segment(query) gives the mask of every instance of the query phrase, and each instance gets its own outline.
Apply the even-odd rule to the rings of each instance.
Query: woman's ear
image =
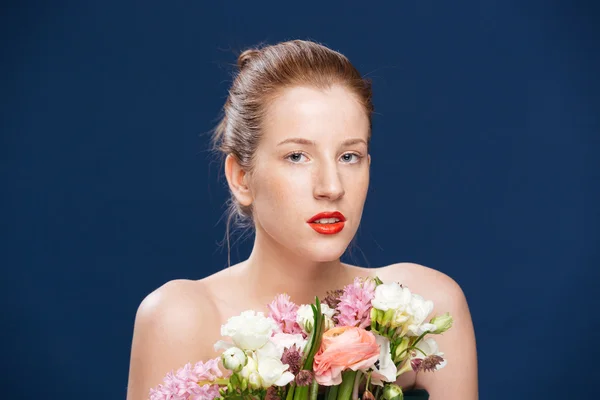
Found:
[[[248,174],[240,165],[236,157],[231,154],[226,156],[225,165],[225,173],[228,184],[231,191],[241,205],[246,206],[251,205],[253,200],[251,192],[247,182],[248,178]]]

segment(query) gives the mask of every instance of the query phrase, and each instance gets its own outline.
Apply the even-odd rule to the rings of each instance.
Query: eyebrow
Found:
[[[289,143],[293,143],[312,146],[316,146],[316,142],[307,139],[301,138],[289,138],[280,142],[277,146],[281,146],[281,145]],[[347,146],[362,143],[368,146],[367,142],[363,139],[359,138],[351,138],[353,139],[348,139],[343,142],[342,141],[342,145]]]

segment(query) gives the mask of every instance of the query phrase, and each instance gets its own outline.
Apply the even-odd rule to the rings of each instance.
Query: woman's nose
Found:
[[[323,166],[318,173],[318,178],[315,186],[314,193],[315,198],[320,199],[324,199],[332,201],[339,199],[345,194],[345,191],[337,169],[335,166]]]

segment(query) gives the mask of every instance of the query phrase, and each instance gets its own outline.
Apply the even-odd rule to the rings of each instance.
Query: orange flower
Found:
[[[344,370],[350,369],[354,371],[361,370],[365,370],[373,366],[378,359],[380,351],[374,335],[370,332],[361,328],[344,326],[330,329],[323,334],[321,345],[314,358],[313,368],[316,380],[321,385],[328,386],[337,385],[342,383],[342,379],[341,375]]]

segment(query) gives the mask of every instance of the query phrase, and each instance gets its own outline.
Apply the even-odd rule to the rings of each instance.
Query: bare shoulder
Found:
[[[379,276],[384,282],[391,281],[396,281],[408,287],[412,291],[432,300],[435,302],[440,302],[444,303],[451,302],[459,302],[464,301],[464,292],[458,283],[450,276],[436,269],[415,263],[404,262],[393,264],[380,268]]]
[[[212,354],[207,347],[206,340],[203,334],[203,326],[211,325],[205,322],[215,319],[214,306],[204,290],[202,281],[175,280],[166,283],[146,296],[138,307],[135,319],[132,343],[127,400],[146,399],[150,388],[162,383],[162,379],[168,372],[176,370],[189,362],[193,364],[201,360],[205,360]]]
[[[419,373],[414,386],[427,389],[432,398],[461,399],[478,399],[478,374],[476,344],[474,328],[466,297],[461,287],[453,278],[438,270],[414,263],[400,263],[381,268],[380,278],[385,282],[396,281],[404,284],[414,293],[421,295],[427,300],[432,300],[434,304],[432,315],[438,315],[448,312],[452,315],[454,322],[452,328],[443,334],[433,336],[448,363],[446,367],[434,373]]]
[[[195,281],[180,279],[167,282],[157,289],[146,296],[143,300],[138,308],[136,315],[136,323],[154,325],[158,323],[174,323],[173,328],[177,328],[190,327],[190,324],[198,323],[201,316],[207,317],[213,312],[214,306],[204,286],[203,281]],[[197,318],[185,318],[193,315]]]

